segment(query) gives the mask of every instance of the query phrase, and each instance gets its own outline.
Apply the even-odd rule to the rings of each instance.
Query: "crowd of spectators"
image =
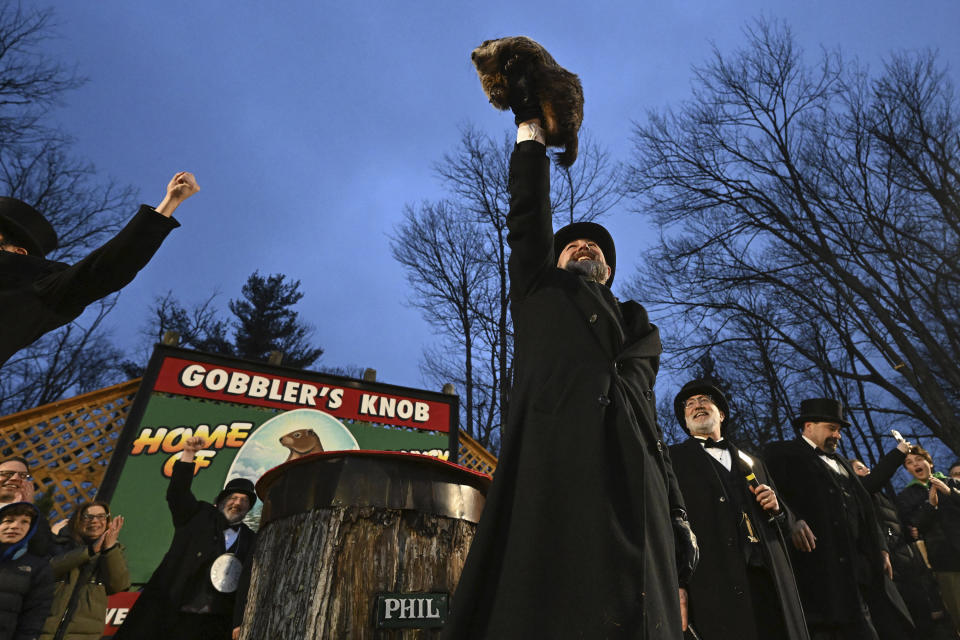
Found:
[[[103,636],[109,596],[131,588],[124,547],[118,542],[125,518],[111,514],[109,504],[97,500],[78,505],[70,518],[50,526],[33,503],[35,486],[25,459],[12,457],[0,460],[0,640],[98,640]],[[247,562],[255,542],[255,533],[241,521],[257,499],[250,480],[232,479],[211,504],[196,499],[189,488],[194,474],[193,454],[204,445],[201,438],[190,438],[181,461],[176,464],[167,497],[176,531],[173,544],[129,615],[118,638],[168,638],[216,640],[238,637],[243,606],[233,607],[241,577],[248,579]],[[219,559],[220,571],[210,571]]]

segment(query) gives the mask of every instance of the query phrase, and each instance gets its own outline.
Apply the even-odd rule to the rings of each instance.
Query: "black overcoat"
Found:
[[[897,497],[897,505],[901,518],[907,525],[918,528],[921,536],[925,543],[930,565],[934,571],[951,572],[960,572],[960,480],[943,476],[939,478],[952,490],[949,494],[938,493],[938,507],[933,507],[929,502],[929,484],[923,484],[916,480],[911,481]]]
[[[38,515],[26,536],[19,542],[11,544],[0,544],[0,640],[34,640],[39,635],[45,619],[49,615],[54,592],[54,582],[53,571],[47,558],[35,555],[26,549],[38,528],[38,523],[44,519]]]
[[[197,500],[190,491],[195,464],[177,461],[174,466],[167,494],[167,499],[175,528],[174,538],[168,551],[144,588],[115,637],[119,640],[169,640],[168,629],[175,619],[191,586],[199,581],[209,581],[209,563],[226,551],[224,537],[227,520],[213,504]],[[241,524],[235,553],[244,565],[251,561],[256,535],[246,524]]]
[[[756,637],[756,626],[748,622],[756,618],[751,602],[744,555],[737,541],[741,533],[730,507],[731,502],[712,457],[694,437],[670,448],[671,459],[685,502],[690,523],[700,546],[700,562],[689,584],[690,622],[704,640],[768,640]],[[788,636],[780,640],[805,640],[809,638],[792,568],[780,524],[771,521],[744,484],[742,498],[763,550],[764,561],[776,588]],[[770,485],[781,498],[762,461],[757,456],[750,456],[754,462],[753,471],[760,483]],[[733,472],[746,476],[749,472],[740,457],[738,449],[729,443]],[[788,532],[790,520],[785,502],[781,501],[784,527]]]
[[[764,457],[781,495],[797,519],[806,521],[817,538],[813,552],[800,552],[791,546],[792,560],[805,613],[809,622],[824,624],[848,624],[858,619],[860,607],[854,557],[859,546],[870,562],[871,584],[880,591],[884,590],[882,574],[882,551],[886,549],[881,537],[870,495],[860,483],[849,462],[838,456],[838,460],[853,480],[853,495],[861,515],[860,540],[853,540],[842,520],[844,512],[840,490],[834,474],[805,440],[799,438],[792,441],[774,442],[767,446]]]
[[[653,389],[661,348],[658,330],[649,323],[645,309],[635,302],[617,303],[607,288],[555,267],[549,196],[549,165],[543,146],[533,141],[517,145],[510,162],[511,209],[508,217],[512,316],[515,328],[515,376],[501,454],[484,512],[452,604],[451,617],[441,637],[460,640],[468,638],[653,638],[681,638],[676,567],[670,510],[683,504],[656,421]]]
[[[143,204],[135,216],[115,237],[74,265],[53,261],[37,256],[0,252],[0,308],[6,310],[0,335],[0,366],[20,349],[24,348],[44,334],[71,321],[80,315],[87,305],[126,286],[148,262],[169,232],[180,224]]]

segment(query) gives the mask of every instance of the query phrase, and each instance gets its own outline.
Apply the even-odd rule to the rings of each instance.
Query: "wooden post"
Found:
[[[268,472],[256,485],[264,507],[241,638],[247,640],[267,638],[385,640],[438,637],[439,628],[377,629],[377,594],[453,593],[471,543],[489,481],[487,477],[427,456],[364,452],[328,452],[294,460]]]

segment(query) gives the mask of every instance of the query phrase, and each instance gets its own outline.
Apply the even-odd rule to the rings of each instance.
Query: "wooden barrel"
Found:
[[[267,472],[257,483],[256,489],[264,505],[241,635],[242,640],[287,639],[403,639],[437,637],[446,613],[447,597],[454,591],[480,516],[490,478],[436,458],[413,454],[366,451],[338,451],[311,455],[284,464]]]

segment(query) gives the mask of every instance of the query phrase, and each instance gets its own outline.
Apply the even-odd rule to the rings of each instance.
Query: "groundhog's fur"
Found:
[[[485,41],[472,52],[472,60],[477,70],[484,91],[493,105],[500,110],[508,110],[510,99],[507,78],[514,74],[526,74],[532,80],[543,114],[543,125],[547,146],[564,146],[564,151],[556,156],[557,164],[566,167],[571,166],[576,159],[578,151],[578,134],[583,118],[583,93],[581,84],[577,76],[560,66],[544,48],[532,39],[522,36],[517,36]]]
[[[290,450],[289,456],[286,461],[294,460],[313,453],[323,452],[324,449],[318,436],[312,429],[299,429],[282,436],[279,440],[282,445]]]

